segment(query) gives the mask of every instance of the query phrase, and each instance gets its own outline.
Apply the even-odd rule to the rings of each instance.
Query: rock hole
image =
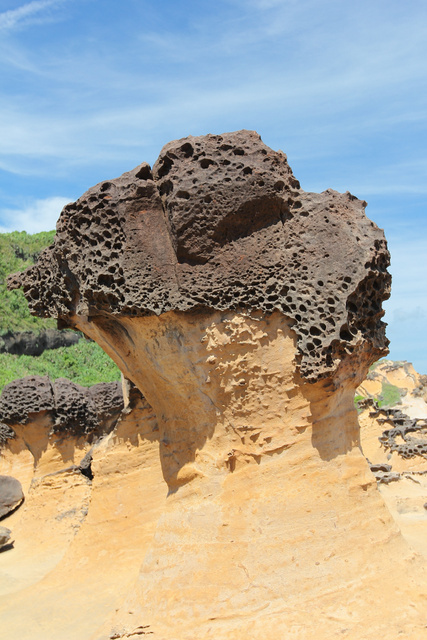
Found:
[[[177,199],[178,198],[185,199],[187,200],[190,199],[190,195],[189,192],[183,190],[179,190],[176,194]]]
[[[158,170],[158,177],[161,178],[167,175],[170,171],[173,165],[173,160],[167,156],[162,157],[162,165]]]
[[[185,144],[181,146],[180,150],[181,150],[185,158],[188,158],[192,156],[194,152],[194,150],[191,144],[189,143],[185,143]]]
[[[340,333],[340,338],[343,340],[347,341],[351,341],[352,339],[352,335],[348,329],[347,325],[345,325],[341,328]]]
[[[171,180],[165,180],[160,186],[160,195],[167,195],[173,191],[173,184]]]
[[[146,163],[144,163],[139,169],[137,173],[136,172],[135,177],[144,180],[152,180],[153,178],[150,165]]]
[[[204,169],[208,168],[211,165],[215,164],[215,163],[212,159],[208,158],[204,158],[200,160],[200,166]]]

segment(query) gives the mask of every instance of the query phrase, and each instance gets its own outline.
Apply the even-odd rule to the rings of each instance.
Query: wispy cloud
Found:
[[[49,9],[60,4],[65,0],[34,0],[17,8],[0,13],[0,31],[8,31],[18,27],[26,26],[36,20],[38,21],[41,13],[48,9]]]
[[[9,208],[0,210],[0,233],[15,231],[26,231],[29,233],[37,233],[43,231],[54,229],[62,208],[71,200],[63,197],[50,197],[36,200],[19,209],[13,209]]]

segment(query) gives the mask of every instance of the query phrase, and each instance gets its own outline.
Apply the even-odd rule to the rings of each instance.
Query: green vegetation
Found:
[[[359,412],[360,410],[358,404],[359,401],[364,400],[364,396],[360,395],[355,395],[354,399],[354,403],[355,407]]]
[[[379,407],[386,406],[392,406],[396,404],[400,401],[401,397],[401,393],[398,387],[387,382],[382,382],[382,390],[377,400]]]
[[[53,350],[48,350],[36,357],[23,355],[19,356],[0,352],[0,391],[3,386],[15,379],[30,375],[48,375],[52,380],[62,376],[86,387],[99,382],[108,382],[120,379],[120,372],[114,363],[97,344],[82,339],[78,344]],[[30,315],[25,297],[21,290],[7,291],[6,280],[9,274],[21,271],[34,264],[41,251],[53,242],[55,231],[31,235],[24,232],[14,232],[0,235],[0,335],[8,332],[31,331],[37,334],[43,329],[56,327],[56,319],[41,319]]]
[[[41,251],[52,243],[55,235],[54,231],[40,233],[31,235],[24,231],[0,234],[0,335],[10,331],[24,331],[29,330],[37,333],[44,328],[55,328],[56,322],[52,319],[42,319],[31,316],[26,300],[21,290],[8,291],[6,287],[6,280],[8,275],[23,270],[34,264]]]
[[[53,380],[60,377],[64,377],[80,385],[88,386],[101,382],[112,382],[120,379],[120,372],[115,364],[96,343],[82,339],[76,344],[70,347],[64,347],[57,349],[44,351],[41,355],[36,357],[24,355],[20,356],[4,353],[0,355],[0,388],[15,379],[30,375],[48,376]]]

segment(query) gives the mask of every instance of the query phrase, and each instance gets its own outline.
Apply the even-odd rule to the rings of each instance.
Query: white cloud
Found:
[[[61,3],[64,0],[34,0],[34,1],[27,3],[16,9],[10,10],[0,13],[0,31],[5,31],[10,30],[18,26],[29,23],[34,19],[36,15],[45,10]]]
[[[43,231],[48,231],[54,229],[62,209],[66,204],[70,202],[70,199],[61,197],[50,197],[43,199],[38,199],[21,209],[4,209],[0,210],[0,232],[4,233],[14,231],[26,231],[29,233],[37,233]]]

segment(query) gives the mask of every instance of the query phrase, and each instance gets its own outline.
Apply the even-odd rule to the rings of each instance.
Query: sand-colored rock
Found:
[[[34,475],[23,509],[7,521],[13,531],[15,542],[13,551],[0,555],[0,617],[3,629],[7,629],[9,638],[71,639],[89,637],[119,603],[138,573],[140,563],[135,559],[144,555],[166,497],[166,493],[158,457],[157,424],[151,408],[139,397],[135,397],[130,411],[123,413],[113,432],[95,445],[92,450],[92,469],[94,476],[92,482],[69,464],[84,456],[85,446],[69,436],[61,441],[51,436],[44,454],[34,469]],[[14,472],[19,475],[17,449],[19,436],[1,451],[0,468],[15,458]],[[25,426],[34,433],[41,425]],[[29,472],[25,463],[22,469],[24,477]],[[63,459],[64,448],[67,452],[67,460]]]
[[[344,638],[373,637],[384,631],[397,638],[400,631],[413,638],[423,632],[422,613],[424,587],[417,560],[406,547],[383,502],[358,446],[358,425],[353,403],[354,383],[344,364],[333,385],[324,381],[311,386],[295,374],[295,337],[279,313],[266,318],[240,314],[200,314],[196,318],[174,313],[155,318],[129,319],[125,324],[129,343],[114,341],[114,353],[124,353],[137,383],[145,386],[147,399],[158,408],[162,463],[171,492],[133,592],[119,613],[95,638],[108,638],[112,631],[131,633],[139,624],[163,638],[260,637],[313,638],[342,633]],[[367,604],[381,588],[384,608],[380,617]],[[415,607],[409,617],[397,605],[400,598],[411,599]],[[108,350],[107,336],[98,325],[93,336]],[[141,367],[136,368],[129,353],[131,343]],[[408,581],[407,572],[419,583],[415,591]],[[363,637],[359,635],[360,624],[368,626]],[[307,620],[307,601],[312,615]],[[163,394],[158,394],[161,378]]]
[[[21,286],[34,313],[57,317],[60,324],[75,327],[99,343],[144,395],[151,408],[134,420],[119,436],[121,421],[93,450],[93,477],[88,514],[60,563],[35,588],[19,591],[0,609],[0,618],[10,640],[137,638],[148,634],[163,640],[287,639],[310,640],[326,638],[416,640],[426,636],[427,583],[424,560],[406,543],[384,502],[361,449],[354,394],[374,360],[387,353],[381,304],[389,295],[388,253],[382,232],[364,216],[364,204],[349,194],[305,194],[293,176],[284,154],[268,149],[252,131],[180,140],[165,146],[152,172],[146,163],[117,179],[96,186],[62,212],[54,245],[41,256],[37,266],[10,279],[10,287]],[[25,608],[28,620],[18,619]]]
[[[391,409],[380,409],[372,402],[362,403],[363,408],[359,416],[362,451],[372,465],[382,465],[386,472],[375,473],[379,481],[379,488],[388,508],[405,538],[415,550],[427,557],[427,422],[424,418],[414,419],[403,412],[406,406],[414,407],[411,403],[412,395],[409,391],[402,399],[402,403]],[[401,383],[404,390],[405,379],[401,371]]]
[[[205,638],[244,634],[251,638],[268,637],[315,638],[339,633],[350,638],[372,638],[386,630],[390,637],[420,637],[424,630],[419,618],[424,603],[417,559],[405,545],[382,500],[358,446],[358,425],[353,403],[354,386],[345,369],[334,388],[323,381],[314,386],[304,382],[295,374],[295,337],[279,313],[269,318],[219,313],[202,315],[188,322],[186,314],[167,314],[159,320],[150,318],[130,320],[126,330],[134,343],[149,331],[153,347],[141,371],[152,365],[152,388],[156,392],[156,375],[172,380],[157,402],[162,402],[163,417],[158,426],[149,418],[151,441],[142,447],[134,423],[119,423],[114,432],[94,450],[94,476],[89,512],[63,559],[38,586],[14,595],[1,615],[13,636],[27,638],[30,620],[41,626],[44,639],[82,637],[105,638],[144,627],[160,637]],[[381,616],[367,609],[367,602],[380,588],[383,595]],[[168,498],[159,462],[169,470],[171,458],[176,462],[175,473],[166,476],[170,492]],[[205,427],[194,434],[195,413],[188,411],[188,397],[200,412],[197,424]],[[125,597],[123,606],[97,633],[96,629]],[[25,603],[29,619],[17,622],[17,612]],[[135,507],[148,529],[135,528]],[[399,599],[413,602],[414,608],[401,611]],[[157,494],[154,500],[152,479],[157,464]],[[123,587],[114,597],[108,583]],[[55,589],[55,617],[49,594]],[[137,555],[143,564],[140,574],[134,560]],[[361,623],[370,627],[359,636]],[[408,572],[418,588],[408,584]],[[94,583],[99,589],[93,599]]]
[[[367,377],[357,389],[357,395],[361,395],[365,398],[380,399],[382,394],[384,385],[390,385],[397,388],[400,392],[399,407],[404,413],[412,418],[427,418],[427,377],[418,373],[411,363],[405,361],[401,362],[396,362],[385,359],[382,359],[371,369]]]

